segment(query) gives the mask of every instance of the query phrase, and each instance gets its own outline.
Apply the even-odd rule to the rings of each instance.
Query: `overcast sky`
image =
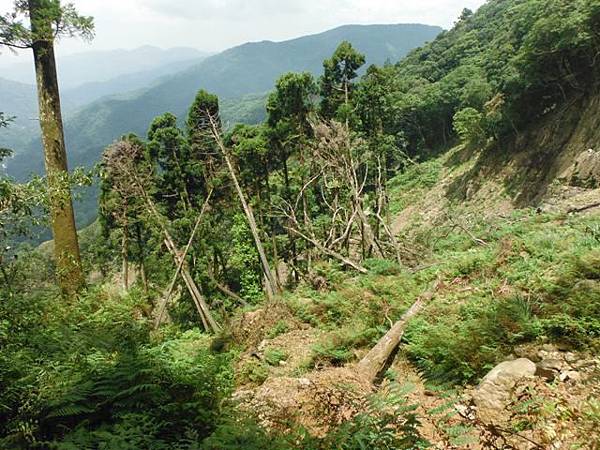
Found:
[[[323,31],[344,24],[404,23],[422,23],[450,28],[464,7],[475,9],[483,4],[486,0],[73,0],[81,14],[95,16],[96,26],[96,39],[90,44],[70,40],[61,42],[59,52],[65,54],[89,50],[103,50],[121,48],[133,48],[145,45],[152,45],[164,48],[180,46],[191,47],[207,51],[219,51],[249,41],[272,40],[278,41]],[[13,0],[0,0],[0,12],[4,13],[9,10]],[[3,51],[0,58],[6,64],[17,59]]]

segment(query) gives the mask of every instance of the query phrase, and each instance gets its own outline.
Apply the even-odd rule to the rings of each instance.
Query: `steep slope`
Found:
[[[270,90],[279,76],[287,71],[309,71],[316,74],[320,73],[323,60],[330,56],[341,41],[348,40],[366,55],[370,64],[381,64],[388,60],[397,60],[414,48],[435,37],[442,30],[437,27],[418,25],[376,25],[372,26],[345,26],[320,34],[278,43],[272,42],[249,43],[209,58],[197,65],[160,83],[148,90],[128,98],[111,98],[97,102],[82,110],[66,122],[66,134],[71,166],[88,165],[97,160],[103,148],[124,133],[132,132],[143,134],[154,117],[169,110],[180,117],[184,116],[196,92],[201,88],[215,93],[227,102],[245,95],[263,93]],[[34,142],[21,157],[10,162],[9,173],[21,178],[41,169],[41,160],[37,163],[31,156],[39,151],[39,142]],[[252,118],[261,117],[260,112],[255,110],[248,115]]]

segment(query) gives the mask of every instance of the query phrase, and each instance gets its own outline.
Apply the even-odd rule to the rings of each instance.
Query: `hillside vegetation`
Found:
[[[600,2],[596,0],[490,0],[476,12],[465,10],[453,28],[394,63],[367,66],[368,56],[334,31],[317,79],[311,70],[279,74],[272,91],[247,87],[242,105],[204,90],[188,93],[186,114],[164,112],[142,124],[144,132],[105,141],[99,173],[99,220],[79,234],[88,287],[74,298],[58,293],[49,243],[38,249],[9,249],[1,254],[0,355],[0,448],[239,449],[596,449],[600,443],[600,102],[598,60],[600,52]],[[4,244],[31,233],[31,226],[44,221],[45,193],[37,179],[23,185],[2,177],[0,187],[6,198],[0,210]],[[143,96],[96,109],[75,128],[93,146],[85,123],[122,120]],[[268,50],[302,46],[316,37],[284,44],[260,43],[230,51],[228,58],[242,51],[255,63],[272,57]],[[234,108],[253,124],[228,125],[228,116]],[[83,185],[92,181],[78,173],[71,184]],[[170,92],[167,82],[150,92]],[[385,26],[375,44],[388,39]],[[266,105],[264,117],[256,112],[260,103]],[[2,114],[0,124],[11,126]]]

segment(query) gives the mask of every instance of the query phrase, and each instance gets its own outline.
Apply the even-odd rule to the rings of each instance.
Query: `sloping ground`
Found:
[[[499,155],[498,150],[474,151],[460,146],[438,158],[413,166],[390,182],[394,229],[400,240],[407,269],[382,261],[369,262],[370,275],[354,277],[331,264],[324,270],[330,288],[322,293],[303,288],[285,298],[277,308],[270,307],[241,317],[239,342],[252,341],[239,359],[237,368],[239,388],[235,398],[244,410],[256,413],[261,424],[272,430],[289,430],[290,420],[320,437],[344,422],[372,412],[368,406],[374,391],[391,401],[400,386],[411,387],[402,392],[403,403],[416,405],[420,434],[437,448],[598,448],[600,365],[597,357],[600,344],[600,182],[596,168],[600,138],[600,96],[573,104],[520,137],[511,150]],[[400,354],[379,386],[373,386],[356,377],[354,365],[435,279],[441,280],[442,288],[409,327]],[[573,362],[548,378],[546,372],[517,380],[503,395],[508,399],[497,411],[497,423],[484,423],[471,397],[479,380],[498,363],[524,355],[540,366],[557,360]],[[583,114],[576,112],[582,102],[586,104]],[[554,349],[551,355],[543,353],[549,346]]]
[[[600,203],[600,94],[589,97],[576,99],[559,111],[553,113],[521,134],[510,144],[496,145],[484,150],[459,146],[435,160],[412,168],[392,182],[392,194],[396,215],[393,225],[394,232],[400,233],[409,229],[411,225],[435,224],[448,219],[454,212],[467,210],[483,218],[504,217],[516,208],[537,207],[544,211],[563,212],[583,208]],[[598,206],[589,210],[600,210]]]

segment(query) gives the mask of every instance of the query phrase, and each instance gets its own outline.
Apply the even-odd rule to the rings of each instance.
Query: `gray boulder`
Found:
[[[509,403],[512,391],[518,382],[526,378],[533,377],[536,372],[536,364],[530,360],[525,358],[521,358],[511,361],[507,361],[500,364],[487,374],[473,393],[473,401],[477,409],[479,418],[483,421],[488,423],[492,422],[507,405]]]

